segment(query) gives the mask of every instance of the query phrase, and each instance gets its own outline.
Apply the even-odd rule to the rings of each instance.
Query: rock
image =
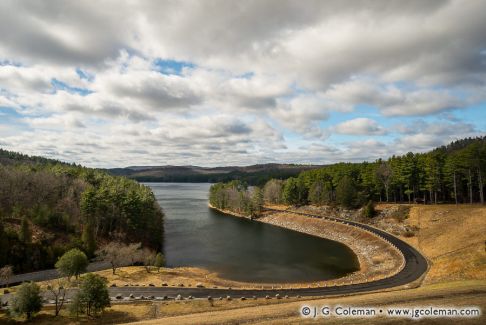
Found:
[[[184,284],[180,283],[177,285],[180,287],[184,287]]]
[[[197,283],[196,286],[198,288],[204,288],[204,285],[200,283]]]
[[[178,294],[175,299],[176,300],[183,300],[182,296],[179,294]]]
[[[125,287],[128,287],[130,285],[128,284],[124,284]]]
[[[190,296],[189,295],[187,299],[189,300],[192,300],[193,298],[193,296],[191,295]]]
[[[210,296],[208,296],[207,299],[208,301],[212,301],[214,299]]]
[[[219,297],[219,300],[223,300],[223,297]]]
[[[243,301],[247,299],[245,297],[241,297],[240,300]]]
[[[150,287],[154,287],[156,286],[152,283],[150,283],[149,285]]]
[[[155,299],[155,296],[151,295],[153,296],[148,297],[148,299],[153,300]]]
[[[134,299],[135,297],[133,293],[130,293],[129,297],[130,299]]]
[[[113,284],[112,282],[111,287],[117,287],[117,286],[114,282]]]
[[[281,298],[279,294],[277,294],[274,296],[278,299],[282,299]]]
[[[302,297],[299,295],[297,295],[296,298],[298,298],[298,299]]]
[[[4,289],[4,294],[8,294],[11,292],[7,289]]]
[[[162,297],[162,300],[168,300],[168,296],[166,295]]]
[[[269,295],[267,295],[266,294],[265,299],[271,299]]]
[[[253,299],[256,300],[257,300],[257,296],[253,296]]]
[[[284,298],[287,299],[290,297],[287,295],[286,294]]]
[[[116,297],[117,300],[121,300],[123,298],[121,294],[117,294]]]
[[[163,288],[164,287],[167,287],[168,285],[168,284],[164,282],[165,283],[162,283]]]
[[[230,296],[228,295],[226,298],[226,300],[231,301],[232,300]]]

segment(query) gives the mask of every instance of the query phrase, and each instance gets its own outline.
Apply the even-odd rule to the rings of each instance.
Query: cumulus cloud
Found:
[[[232,1],[104,1],[100,3],[55,1],[7,1],[0,2],[0,122],[3,147],[99,166],[121,166],[129,164],[240,164],[271,161],[327,162],[335,158],[353,161],[389,154],[391,149],[400,151],[423,150],[453,139],[485,132],[478,121],[453,120],[463,110],[486,103],[486,24],[482,13],[486,11],[486,4],[480,1],[349,1],[307,1],[304,5],[298,0]],[[370,136],[357,143],[336,143],[333,134]],[[342,123],[324,128],[323,122],[338,114]],[[449,119],[433,125],[427,118],[439,117],[449,113]],[[12,120],[20,126],[12,133]],[[166,69],[157,68],[157,64],[166,64]],[[1,114],[4,107],[9,109],[8,114]],[[373,109],[379,117],[368,115]]]
[[[367,118],[357,118],[350,120],[346,121],[339,124],[334,127],[334,131],[341,134],[358,135],[382,135],[386,133],[386,130],[375,121],[371,119]]]

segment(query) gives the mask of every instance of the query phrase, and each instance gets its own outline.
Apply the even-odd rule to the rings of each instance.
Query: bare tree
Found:
[[[62,308],[65,301],[66,291],[66,286],[65,288],[66,283],[64,279],[62,278],[58,278],[60,279],[53,280],[48,282],[47,289],[53,297],[55,302],[55,316],[58,316]]]
[[[140,249],[141,245],[140,243],[130,244],[127,245],[123,243],[119,242],[110,242],[105,246],[98,250],[94,253],[98,256],[98,260],[105,261],[110,263],[112,270],[113,274],[116,274],[116,269],[122,266],[137,263],[135,262],[140,262]]]
[[[145,249],[141,250],[142,254],[142,261],[147,273],[150,273],[152,268],[155,266],[156,254],[155,252],[147,248],[143,248]]]
[[[282,180],[272,179],[265,184],[263,191],[264,197],[264,201],[271,203],[278,204],[276,203],[281,203],[282,199],[282,190],[283,182]]]
[[[14,275],[13,268],[12,266],[8,265],[1,268],[0,269],[0,278],[5,284],[6,282],[6,287],[8,288],[10,278]]]

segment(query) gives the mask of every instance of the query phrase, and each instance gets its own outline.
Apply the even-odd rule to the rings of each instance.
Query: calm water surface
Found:
[[[168,265],[172,267],[181,266],[191,266],[207,268],[224,278],[241,281],[264,282],[299,282],[323,280],[339,277],[356,270],[358,263],[356,256],[348,247],[340,243],[245,219],[224,215],[207,207],[209,184],[193,183],[147,183],[152,189],[159,203],[163,207],[165,214],[165,254]]]

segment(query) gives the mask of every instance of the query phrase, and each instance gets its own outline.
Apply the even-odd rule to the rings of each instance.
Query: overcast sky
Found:
[[[424,151],[460,138],[486,134],[486,1],[302,1],[119,1],[4,1],[0,1],[0,148],[80,163],[93,167],[120,167],[134,165],[243,165],[268,162],[325,163],[340,161],[363,161],[414,151]]]

